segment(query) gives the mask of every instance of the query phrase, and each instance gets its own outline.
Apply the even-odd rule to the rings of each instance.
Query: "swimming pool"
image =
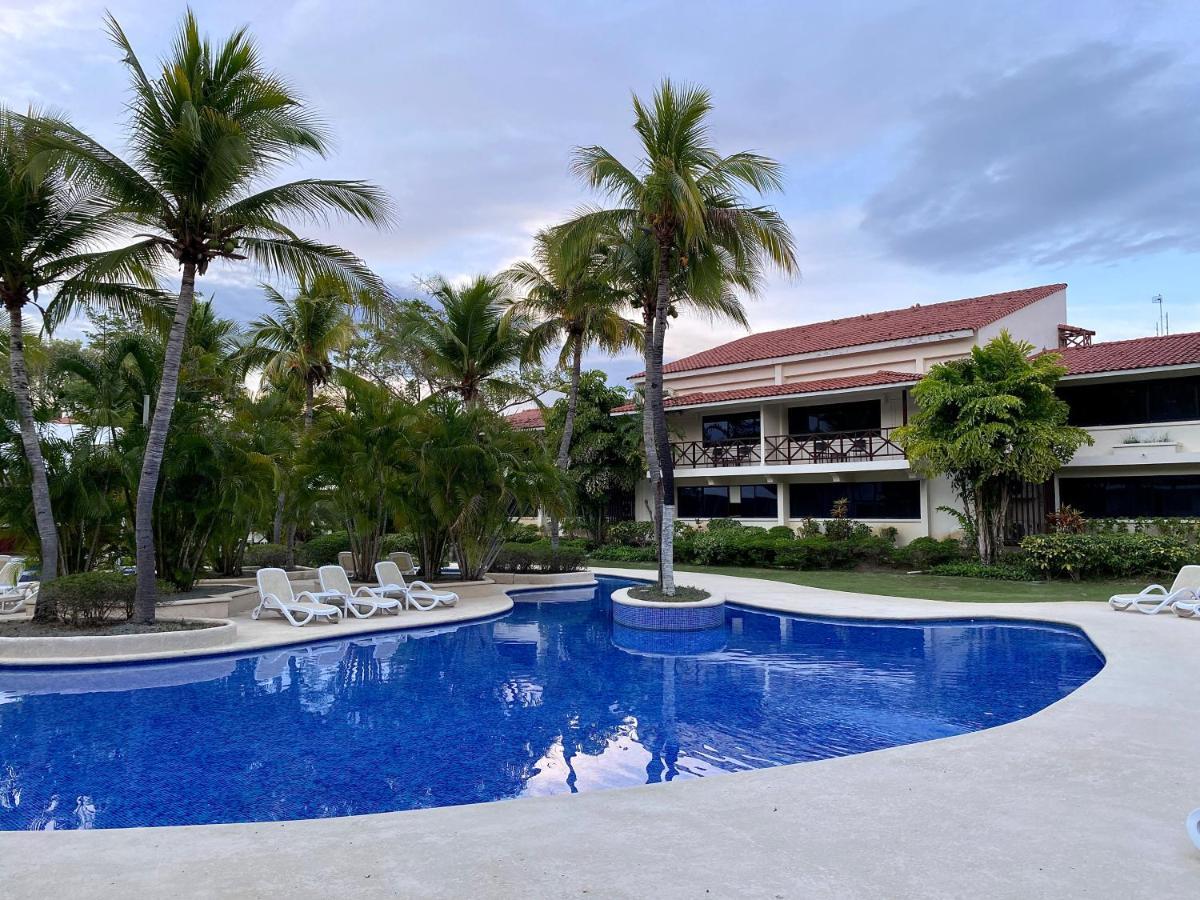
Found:
[[[497,619],[417,632],[393,632],[242,656],[211,657],[174,663],[34,670],[0,670],[0,830],[193,824],[284,820],[371,813],[583,791],[700,777],[850,754],[959,734],[1021,719],[1068,694],[1098,672],[1104,661],[1076,628],[994,620],[882,623],[781,616],[731,606],[724,630],[678,637],[612,627],[608,597],[627,582],[603,578],[595,591],[568,589],[518,594],[515,610]]]

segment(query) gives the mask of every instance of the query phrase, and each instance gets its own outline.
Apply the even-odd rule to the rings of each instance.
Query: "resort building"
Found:
[[[1004,331],[1038,349],[1059,351],[1070,373],[1061,382],[1061,394],[1071,405],[1073,422],[1088,429],[1094,439],[1045,485],[1026,485],[1010,510],[1009,535],[1012,539],[1043,529],[1047,512],[1067,503],[1094,517],[1200,517],[1200,332],[1093,344],[1094,331],[1067,324],[1067,284],[1053,285],[850,317],[746,336],[665,365],[664,380],[677,486],[677,517],[698,524],[724,516],[759,525],[796,525],[808,518],[827,518],[834,502],[845,497],[851,517],[877,527],[894,526],[903,543],[919,536],[945,537],[957,533],[958,521],[938,507],[959,506],[949,480],[920,478],[891,436],[912,414],[911,388],[935,364],[962,357]],[[634,503],[637,519],[650,519],[649,483],[642,483]]]

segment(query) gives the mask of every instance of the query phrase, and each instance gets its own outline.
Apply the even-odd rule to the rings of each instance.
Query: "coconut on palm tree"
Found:
[[[665,337],[679,275],[707,256],[706,265],[723,271],[758,270],[768,263],[788,273],[797,269],[791,232],[774,208],[749,205],[741,196],[746,189],[759,193],[782,188],[780,164],[762,155],[744,151],[723,157],[710,142],[707,122],[713,106],[708,91],[694,86],[678,87],[667,79],[658,87],[649,106],[634,96],[635,128],[641,143],[642,159],[635,171],[599,145],[576,149],[573,169],[588,185],[614,199],[617,207],[586,212],[573,225],[577,233],[609,232],[647,235],[655,276],[655,293],[643,299],[643,314],[648,325],[645,343],[645,443],[651,478],[660,504],[660,580],[663,593],[673,594],[674,479],[663,403],[662,364]]]
[[[606,275],[601,244],[581,253],[568,246],[561,236],[543,230],[536,235],[533,259],[517,262],[504,275],[525,296],[510,305],[509,314],[532,321],[523,355],[525,362],[539,362],[550,347],[559,346],[558,367],[568,372],[567,407],[556,459],[557,467],[564,472],[568,469],[576,417],[583,356],[586,350],[594,347],[615,355],[630,346],[641,348],[641,333],[636,324],[620,314],[628,299]],[[553,545],[558,542],[558,521],[551,518],[550,535]]]
[[[173,47],[155,78],[146,72],[121,27],[111,16],[107,21],[111,38],[123,52],[134,90],[129,107],[129,162],[64,123],[56,125],[50,146],[66,153],[79,177],[111,198],[134,234],[132,243],[107,253],[86,269],[89,275],[123,274],[138,268],[176,267],[181,275],[160,385],[144,456],[136,503],[137,591],[134,620],[153,622],[155,595],[153,508],[179,380],[179,371],[197,279],[205,276],[213,262],[252,261],[270,273],[290,278],[330,276],[375,296],[387,293],[383,282],[349,251],[300,236],[293,227],[297,220],[320,220],[330,213],[381,226],[389,219],[390,205],[381,190],[361,181],[307,179],[261,188],[272,172],[306,154],[327,155],[329,144],[326,132],[299,96],[282,79],[263,65],[254,41],[241,28],[217,46],[201,35],[194,14],[187,12]]]
[[[55,290],[62,301],[106,301],[124,307],[153,294],[133,287],[105,283],[80,275],[104,241],[112,237],[120,223],[95,191],[74,182],[60,157],[45,152],[41,142],[45,124],[34,115],[23,116],[0,108],[0,300],[8,314],[7,356],[25,460],[30,468],[34,513],[40,545],[41,581],[53,580],[59,568],[59,540],[44,460],[35,423],[25,348],[24,321],[26,310],[34,305],[43,291]],[[145,268],[130,264],[120,275],[151,281]],[[41,619],[51,615],[39,602],[34,617]]]
[[[401,324],[419,352],[427,381],[436,391],[456,394],[470,407],[480,406],[486,399],[499,407],[506,404],[512,391],[511,380],[502,376],[520,362],[526,341],[527,324],[521,316],[506,315],[509,298],[508,285],[503,278],[479,275],[460,287],[438,276],[427,285],[433,298],[441,307],[435,310],[413,308],[403,316]]]

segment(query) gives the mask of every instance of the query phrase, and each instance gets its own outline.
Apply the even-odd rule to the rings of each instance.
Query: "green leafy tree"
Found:
[[[536,236],[533,260],[517,262],[505,275],[524,296],[510,306],[510,313],[532,322],[524,352],[525,362],[539,362],[550,348],[559,348],[557,364],[568,374],[565,417],[560,428],[556,464],[564,473],[568,468],[578,406],[583,354],[593,347],[614,355],[627,348],[641,346],[641,333],[636,324],[622,316],[622,308],[627,307],[627,298],[606,276],[603,257],[597,247],[593,252],[579,253],[568,247],[562,237],[543,231]],[[557,518],[550,521],[550,535],[553,546],[557,544],[559,532]]]
[[[641,431],[638,415],[613,415],[612,410],[630,401],[630,393],[623,388],[608,385],[603,371],[590,371],[583,374],[579,383],[577,408],[575,417],[576,439],[571,443],[569,475],[573,488],[575,513],[597,542],[604,542],[610,500],[615,496],[632,494],[645,472],[645,461],[641,446]],[[564,427],[569,410],[566,398],[562,398],[544,411],[547,439],[553,443]]]
[[[911,392],[917,408],[907,424],[894,434],[914,468],[928,477],[946,476],[951,480],[973,528],[982,562],[993,564],[1002,545],[1003,530],[1011,494],[1022,482],[1043,483],[1082,446],[1093,442],[1085,430],[1068,425],[1068,405],[1055,394],[1055,385],[1066,372],[1057,353],[1034,354],[1034,347],[1003,332],[983,346],[974,347],[969,357],[936,365]]]
[[[135,621],[153,622],[156,587],[153,509],[178,388],[180,366],[197,282],[215,261],[253,261],[270,273],[290,278],[327,276],[344,280],[352,289],[376,296],[387,294],[383,282],[349,251],[299,236],[293,226],[297,220],[320,220],[330,213],[381,226],[390,218],[389,204],[380,189],[359,181],[307,179],[261,188],[275,170],[307,153],[328,154],[327,134],[299,96],[277,75],[266,69],[250,36],[241,28],[217,46],[201,35],[195,16],[189,11],[157,78],[147,73],[118,22],[108,17],[108,31],[123,55],[133,86],[129,109],[129,163],[65,123],[56,124],[46,146],[68,155],[70,168],[87,186],[108,197],[138,240],[103,254],[84,270],[87,277],[124,277],[136,270],[179,267],[181,278],[156,402],[139,479],[135,521],[138,582]],[[66,303],[54,311],[57,321],[72,308]]]
[[[48,582],[56,576],[60,562],[59,541],[45,461],[36,428],[25,349],[24,314],[45,290],[54,289],[63,302],[96,301],[130,304],[138,298],[138,291],[107,283],[111,273],[95,277],[81,276],[98,246],[118,233],[119,221],[97,192],[77,182],[56,155],[46,154],[41,143],[46,123],[34,116],[20,116],[0,107],[0,300],[8,315],[7,353],[11,386],[23,451],[30,473],[30,486],[40,545],[41,581]],[[146,268],[132,265],[115,276],[150,280]],[[50,614],[46,604],[37,603],[35,618],[46,619]]]
[[[503,278],[480,275],[459,288],[441,277],[434,278],[427,286],[438,307],[410,307],[400,323],[419,352],[427,381],[435,391],[456,393],[468,407],[486,403],[500,408],[512,400],[513,391],[509,374],[520,363],[526,340],[526,322],[520,317],[505,314],[509,299],[508,286]]]
[[[707,122],[713,106],[708,91],[697,87],[679,87],[664,80],[649,105],[634,97],[635,129],[641,142],[642,162],[636,173],[600,145],[576,149],[574,169],[586,183],[617,201],[617,207],[585,213],[573,225],[573,231],[630,235],[632,247],[641,244],[636,235],[646,234],[655,277],[655,293],[641,298],[646,325],[644,442],[651,477],[662,512],[659,517],[661,589],[670,596],[674,591],[674,477],[663,402],[662,365],[665,337],[681,273],[702,261],[713,272],[731,274],[743,285],[752,284],[765,263],[790,273],[796,268],[792,234],[774,208],[746,204],[740,193],[748,189],[760,193],[782,187],[780,168],[774,160],[748,151],[722,156],[710,142]],[[718,284],[715,294],[725,293]]]

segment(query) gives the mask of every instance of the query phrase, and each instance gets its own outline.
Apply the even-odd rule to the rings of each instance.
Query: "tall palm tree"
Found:
[[[586,212],[573,224],[576,232],[596,233],[602,230],[633,235],[640,231],[648,237],[655,273],[655,294],[641,298],[646,323],[644,436],[651,479],[661,503],[660,532],[660,585],[665,594],[673,594],[674,477],[663,404],[662,365],[664,343],[670,315],[676,310],[672,301],[679,274],[702,262],[716,270],[736,273],[760,270],[768,262],[789,274],[797,269],[791,232],[773,207],[747,205],[740,194],[747,189],[760,193],[782,188],[780,165],[769,158],[745,151],[723,157],[710,143],[707,122],[713,106],[708,91],[694,86],[678,87],[664,79],[649,106],[634,96],[635,128],[641,143],[642,159],[637,171],[628,167],[600,145],[576,148],[573,169],[588,185],[616,200],[617,207]]]
[[[497,377],[520,361],[526,341],[527,324],[521,316],[505,315],[508,298],[507,284],[502,278],[479,275],[460,288],[440,277],[433,279],[428,286],[433,298],[441,307],[431,313],[416,308],[405,314],[403,324],[420,353],[428,381],[438,390],[457,394],[469,407],[479,406],[486,398],[496,400],[504,398],[511,391],[504,379]]]
[[[297,94],[278,76],[264,67],[254,42],[242,28],[215,47],[201,32],[190,9],[158,77],[149,77],[116,19],[106,19],[110,36],[123,53],[132,81],[129,129],[129,162],[62,122],[49,145],[67,153],[85,181],[113,198],[138,240],[108,254],[87,269],[89,273],[126,273],[133,267],[177,266],[182,272],[159,390],[144,455],[136,507],[137,577],[136,622],[153,622],[155,595],[153,508],[179,380],[179,371],[196,284],[214,260],[255,262],[269,272],[289,278],[326,276],[344,279],[352,289],[384,296],[384,283],[349,251],[299,236],[289,222],[319,219],[332,212],[382,227],[388,221],[391,206],[382,191],[361,181],[306,179],[260,189],[260,184],[278,168],[309,152],[325,157],[329,146],[325,131]]]
[[[58,156],[45,154],[40,141],[45,124],[34,115],[22,116],[0,107],[0,299],[9,316],[7,356],[25,460],[30,468],[33,505],[40,546],[42,582],[53,580],[59,568],[59,544],[45,462],[36,427],[30,391],[24,332],[25,309],[35,304],[41,292],[52,287],[64,301],[108,300],[119,305],[131,305],[138,297],[135,289],[94,282],[80,274],[101,244],[115,234],[119,223],[95,191],[74,182]],[[122,274],[148,280],[147,270],[132,264]],[[47,618],[51,612],[39,602],[34,617]]]
[[[509,314],[532,321],[523,355],[525,362],[538,363],[550,347],[560,345],[558,367],[568,371],[567,409],[556,459],[556,466],[565,473],[568,469],[578,404],[583,353],[593,346],[614,355],[629,346],[641,347],[641,330],[621,314],[621,308],[627,305],[627,299],[606,276],[600,244],[590,252],[578,253],[559,236],[543,230],[536,235],[533,259],[518,262],[504,274],[508,281],[526,296],[510,305]],[[558,521],[553,517],[550,522],[551,542],[558,544]]]
[[[261,368],[265,377],[276,383],[293,382],[302,388],[304,397],[303,425],[306,432],[313,423],[316,390],[328,382],[335,369],[333,357],[346,349],[356,332],[351,312],[351,299],[344,283],[337,279],[319,278],[314,280],[302,279],[294,300],[285,299],[274,287],[264,286],[267,299],[274,308],[274,313],[261,316],[250,324],[250,342],[242,355],[246,366]]]

